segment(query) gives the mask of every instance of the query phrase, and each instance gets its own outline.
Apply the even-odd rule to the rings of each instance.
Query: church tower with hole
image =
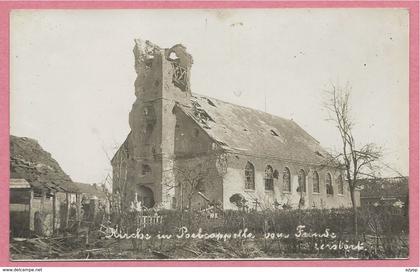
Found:
[[[342,169],[332,163],[331,156],[315,139],[292,120],[191,92],[190,77],[193,59],[184,46],[179,44],[169,48],[162,48],[147,41],[135,40],[134,53],[137,77],[135,81],[135,94],[136,98],[129,115],[129,123],[131,131],[112,159],[114,196],[122,200],[119,209],[129,209],[132,203],[140,203],[145,208],[218,210],[223,209],[260,210],[297,208],[301,209],[351,207],[351,200],[348,186],[343,178]],[[216,86],[209,87],[226,88]]]
[[[141,201],[144,206],[152,207],[158,202],[162,207],[169,208],[174,206],[175,190],[173,167],[174,161],[175,117],[173,111],[176,104],[187,106],[191,105],[190,73],[193,58],[186,51],[185,47],[179,44],[168,49],[164,49],[147,41],[136,39],[134,48],[135,66],[137,77],[134,84],[136,98],[129,115],[130,134],[112,161],[114,178],[113,187],[113,192],[119,192],[124,199]]]

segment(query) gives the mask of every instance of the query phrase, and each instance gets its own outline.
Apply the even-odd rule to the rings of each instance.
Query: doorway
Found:
[[[148,208],[152,208],[154,205],[155,204],[153,191],[149,188],[143,185],[138,185],[137,190],[137,201],[141,202],[144,207]]]

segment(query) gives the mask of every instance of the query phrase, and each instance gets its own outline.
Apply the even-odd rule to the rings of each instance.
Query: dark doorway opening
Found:
[[[153,191],[149,188],[145,186],[141,185],[140,184],[137,188],[137,201],[142,203],[143,206],[148,208],[152,208],[154,205],[155,204]]]

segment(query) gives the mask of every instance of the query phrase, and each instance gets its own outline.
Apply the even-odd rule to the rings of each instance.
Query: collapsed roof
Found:
[[[289,161],[320,165],[325,163],[330,156],[320,145],[318,141],[316,140],[292,120],[286,119],[257,110],[233,104],[201,95],[194,94],[192,98],[192,106],[178,105],[184,113],[189,116],[215,141],[224,149],[235,153],[253,156],[279,159]]]
[[[78,192],[78,188],[74,184],[71,179],[61,168],[55,159],[52,158],[51,154],[42,149],[36,140],[25,137],[18,137],[11,135],[10,138],[10,179],[24,179],[29,182],[29,183],[34,190],[41,191],[47,191],[52,192],[56,191],[63,192]]]

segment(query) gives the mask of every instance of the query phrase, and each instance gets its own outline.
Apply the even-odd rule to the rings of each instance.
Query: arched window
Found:
[[[343,195],[344,193],[344,184],[343,180],[342,175],[339,175],[337,179],[338,194],[339,194]]]
[[[265,170],[265,174],[264,178],[265,182],[265,190],[269,190],[272,191],[273,189],[273,168],[269,165],[268,165]]]
[[[291,192],[291,179],[290,170],[286,167],[285,166],[283,173],[283,191]]]
[[[326,178],[326,191],[327,195],[333,195],[333,189],[332,182],[332,178],[330,173],[327,173]]]
[[[320,193],[320,186],[319,175],[317,171],[314,171],[313,176],[313,192],[316,193]]]
[[[245,167],[245,189],[254,190],[255,190],[255,170],[253,164],[249,162],[248,161]]]
[[[298,185],[297,192],[306,192],[306,175],[303,169],[300,169],[298,173]]]

